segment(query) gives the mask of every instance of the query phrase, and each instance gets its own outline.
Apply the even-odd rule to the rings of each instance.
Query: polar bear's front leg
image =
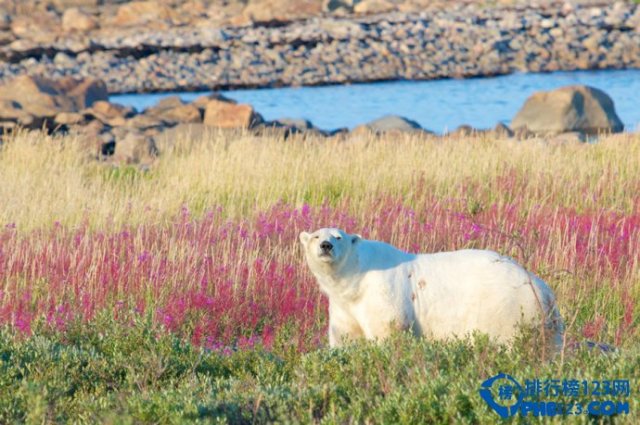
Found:
[[[335,304],[330,302],[329,309],[329,331],[328,329],[329,343],[330,347],[341,347],[346,341],[356,339],[364,336],[363,330],[358,323],[345,309],[340,307]]]
[[[345,338],[345,334],[341,333],[339,328],[338,328],[334,326],[330,325],[328,330],[329,344],[330,347],[340,347],[344,345]]]

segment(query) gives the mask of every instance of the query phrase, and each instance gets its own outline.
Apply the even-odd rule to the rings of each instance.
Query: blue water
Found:
[[[508,124],[529,95],[536,91],[554,89],[565,85],[582,84],[593,86],[607,92],[614,101],[617,112],[628,132],[640,129],[640,108],[638,104],[638,94],[640,90],[640,70],[609,70],[604,71],[588,71],[558,72],[541,74],[521,73],[498,77],[457,80],[452,79],[429,81],[400,81],[334,86],[261,89],[222,91],[224,95],[242,103],[249,103],[268,120],[280,118],[306,118],[322,129],[351,128],[387,114],[396,114],[415,120],[427,129],[438,132],[444,132],[463,124],[469,124],[476,128],[489,128],[500,122]],[[152,105],[164,97],[177,94],[187,102],[205,93],[173,93],[126,95],[115,95],[110,98],[114,102],[133,106],[140,110]]]

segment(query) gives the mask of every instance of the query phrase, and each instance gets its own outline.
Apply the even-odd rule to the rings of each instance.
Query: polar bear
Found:
[[[415,335],[436,339],[464,337],[475,331],[485,333],[502,343],[510,343],[517,334],[519,325],[524,324],[536,326],[544,325],[543,330],[552,351],[561,349],[563,341],[564,325],[556,306],[554,294],[544,281],[527,271],[512,259],[491,251],[470,249],[430,254],[413,254],[404,252],[386,243],[364,239],[335,228],[324,228],[311,233],[303,232],[299,235],[309,268],[329,300],[329,342],[331,347],[341,346],[346,340],[363,337],[372,340],[385,338],[396,329],[408,330]]]

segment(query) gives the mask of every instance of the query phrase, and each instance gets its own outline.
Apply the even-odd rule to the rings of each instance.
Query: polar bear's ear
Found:
[[[361,235],[357,234],[351,236],[351,240],[352,244],[355,244],[362,239]]]
[[[303,232],[300,233],[299,238],[301,243],[305,246],[306,246],[309,240],[311,235],[308,233],[303,231]]]

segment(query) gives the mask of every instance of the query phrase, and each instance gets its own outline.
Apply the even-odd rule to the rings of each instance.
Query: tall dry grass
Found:
[[[541,141],[501,141],[479,138],[453,140],[406,136],[352,136],[343,140],[255,138],[249,135],[211,132],[200,139],[185,137],[165,147],[157,163],[148,172],[129,167],[116,168],[86,157],[75,138],[51,138],[38,134],[22,134],[2,145],[0,157],[0,322],[29,333],[38,322],[61,329],[78,318],[88,321],[105,310],[116,319],[125,312],[151,312],[156,322],[196,342],[229,343],[242,336],[257,335],[267,339],[294,320],[300,341],[324,336],[325,318],[323,300],[305,267],[296,242],[298,231],[333,225],[419,253],[465,248],[490,248],[511,256],[542,277],[554,288],[572,337],[584,337],[632,347],[637,339],[640,281],[640,137],[627,135],[606,138],[595,144],[554,144]]]
[[[225,213],[232,217],[246,216],[282,201],[292,205],[348,202],[351,212],[368,211],[373,201],[381,195],[402,197],[408,204],[419,204],[428,197],[443,199],[466,199],[472,204],[504,204],[516,197],[526,199],[525,209],[535,206],[571,207],[580,210],[635,212],[640,208],[637,194],[640,187],[640,137],[629,135],[605,138],[596,144],[553,144],[534,140],[522,142],[473,138],[458,140],[440,140],[415,136],[352,136],[343,140],[295,139],[284,142],[275,138],[258,138],[242,133],[232,134],[212,131],[198,139],[184,137],[165,147],[156,164],[148,172],[129,167],[114,168],[87,157],[80,149],[80,142],[71,137],[53,138],[38,133],[22,134],[4,143],[0,151],[0,223],[13,224],[24,230],[49,226],[56,222],[72,226],[87,223],[94,228],[144,223],[165,223],[185,206],[195,215],[215,205],[223,207]]]

